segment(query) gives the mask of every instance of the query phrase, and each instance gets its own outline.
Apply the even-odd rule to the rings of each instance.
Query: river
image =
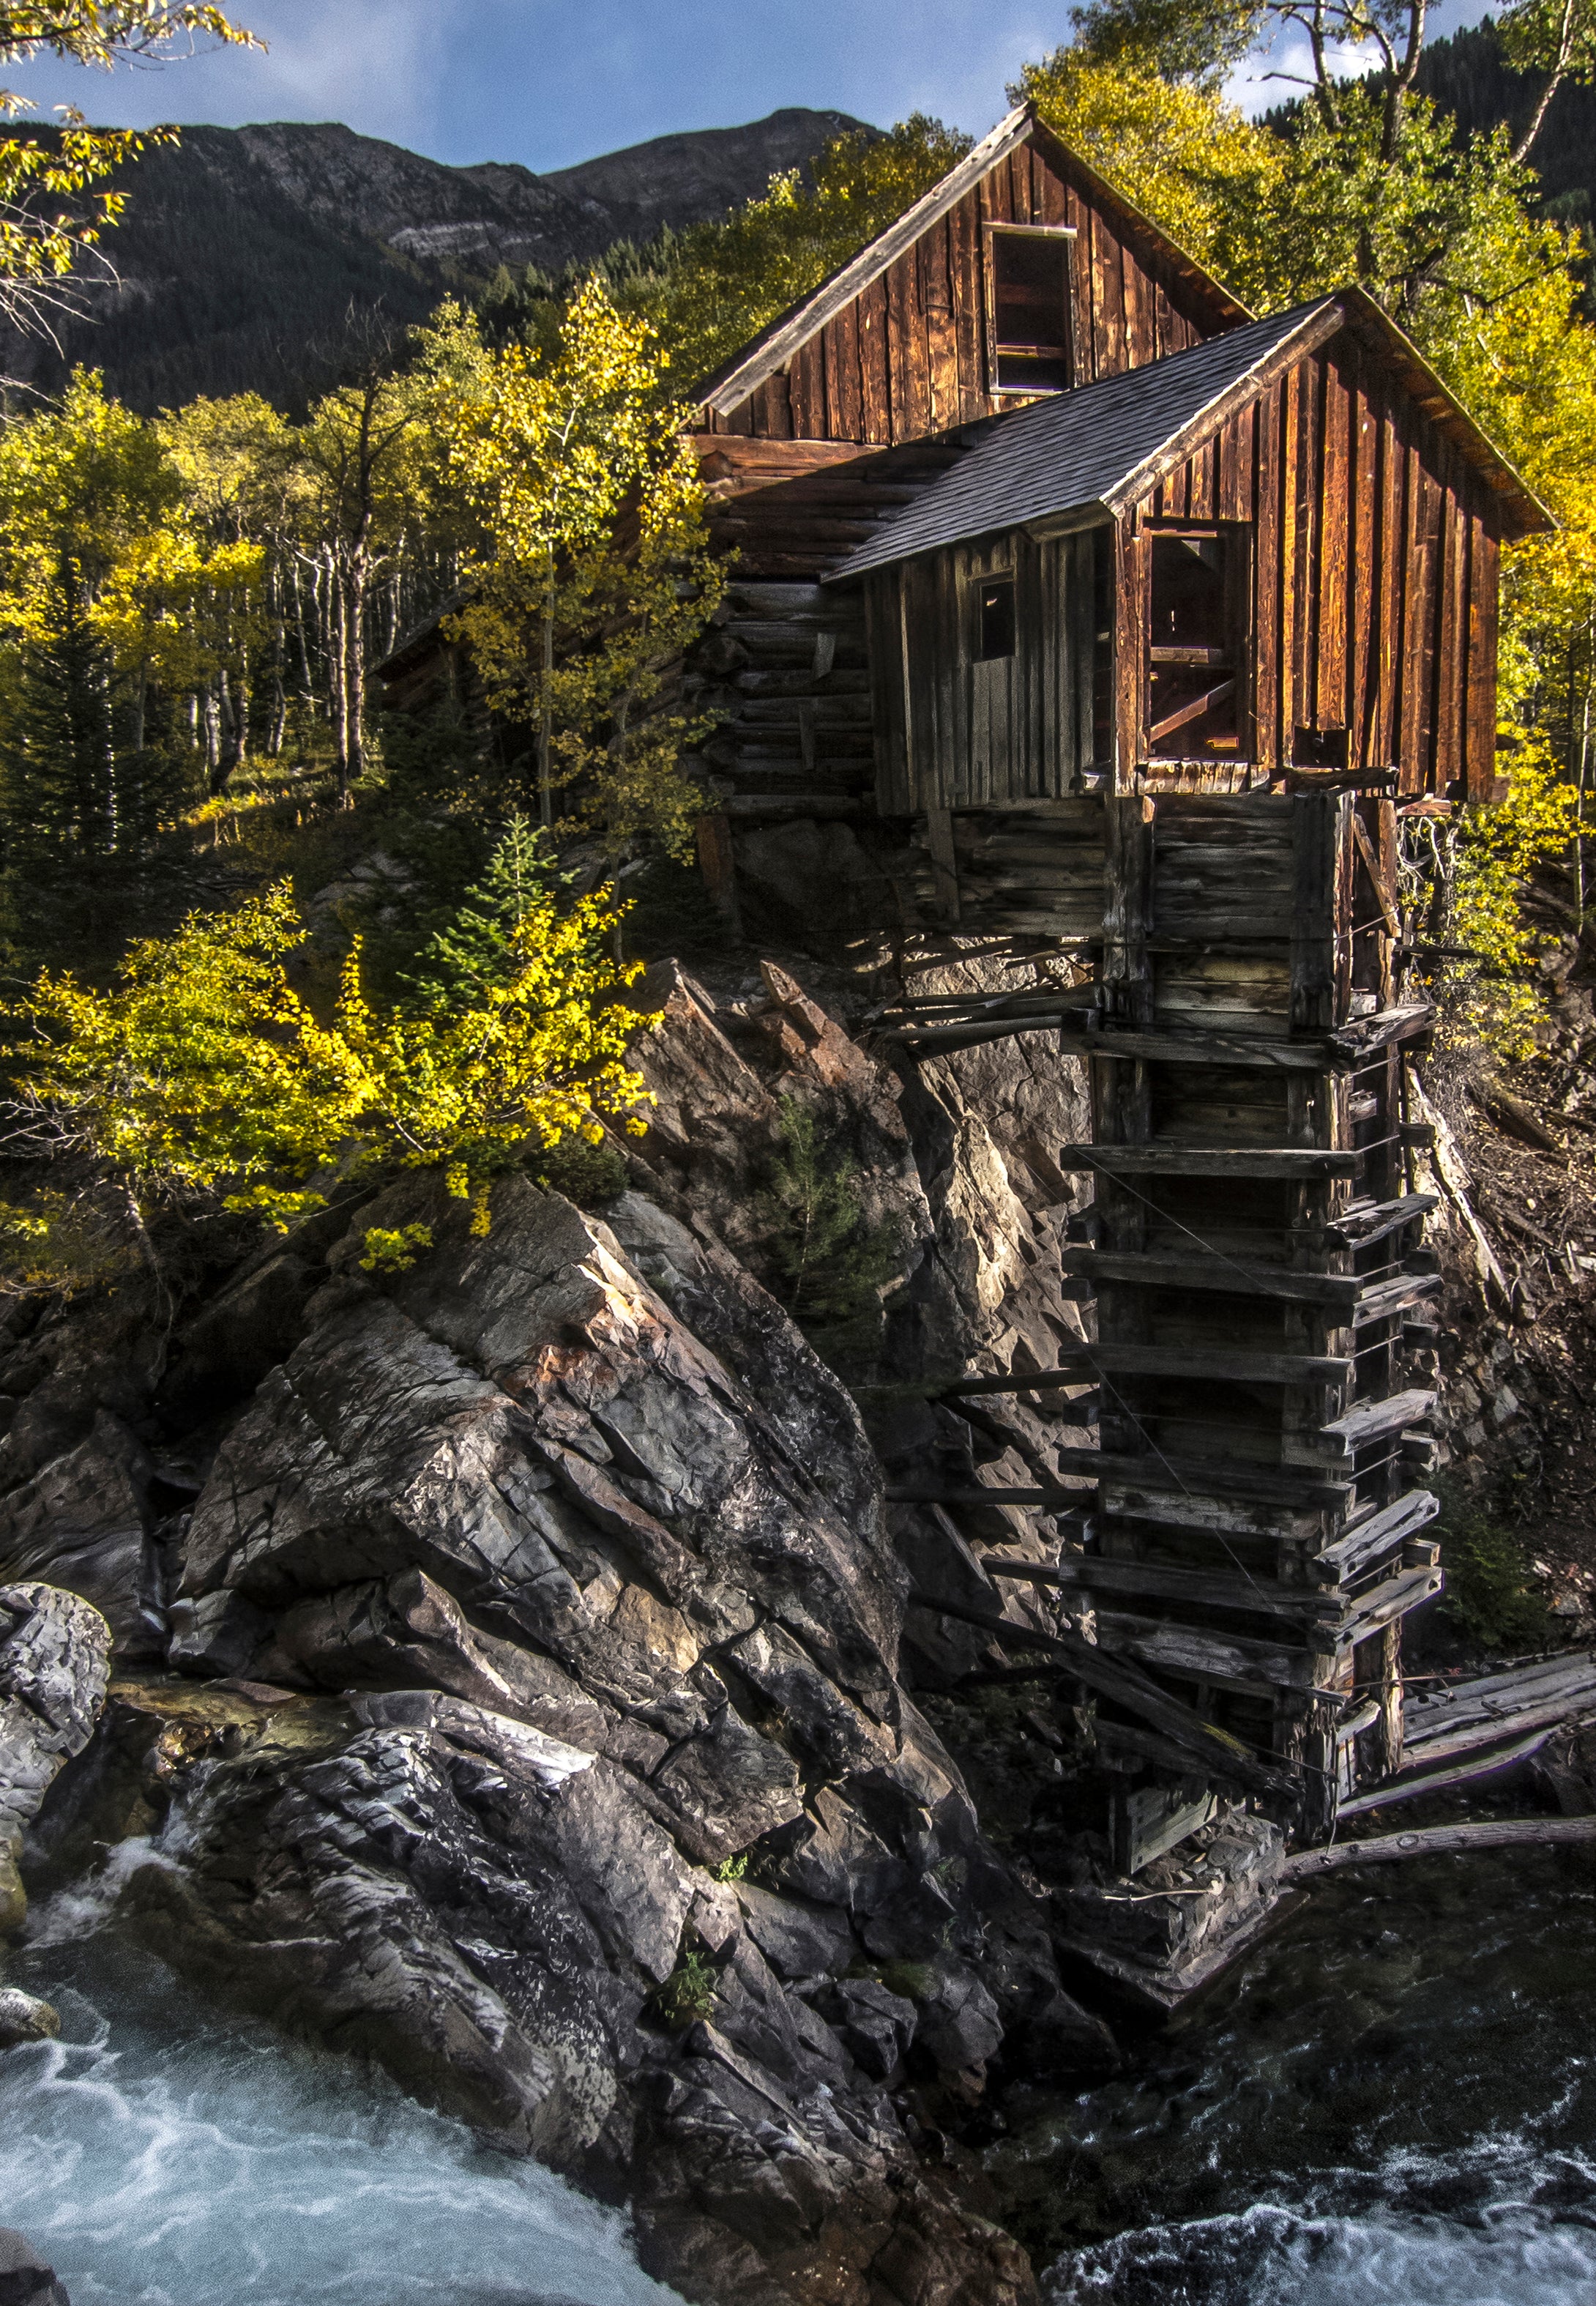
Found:
[[[988,2150],[988,2169],[1059,2306],[1596,2306],[1596,1866],[1583,1851],[1495,1854],[1375,1869],[1318,1885],[1216,1989],[1131,2048],[1122,2072],[1094,2090],[1011,2101],[1008,2133]],[[673,2306],[633,2262],[624,2224],[537,2168],[480,2150],[459,2125],[422,2111],[368,2071],[198,2008],[159,1965],[120,1944],[84,1912],[88,1934],[30,1947],[12,1973],[62,2009],[64,2038],[0,2060],[0,2220],[20,2225],[58,2268],[77,2306],[305,2306],[317,2300],[365,2306],[525,2306],[555,2298],[590,2306]]]
[[[37,1947],[12,1966],[11,1979],[52,1998],[64,2020],[61,2041],[13,2050],[0,2059],[0,2222],[16,2225],[53,2265],[77,2306],[681,2306],[636,2267],[623,2219],[584,2199],[542,2167],[480,2148],[464,2126],[422,2110],[378,2074],[206,2010],[157,1962],[102,1933],[73,1944]]]
[[[1596,2306],[1596,1866],[1585,1851],[1506,1852],[1377,1867],[1319,1885],[1219,1985],[1137,2048],[1113,2082],[1071,2099],[1037,2097],[986,2159],[1058,2306]]]

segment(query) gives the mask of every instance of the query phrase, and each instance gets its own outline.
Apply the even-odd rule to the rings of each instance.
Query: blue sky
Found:
[[[739,124],[789,104],[838,108],[883,124],[917,107],[979,133],[1004,111],[1004,87],[1024,60],[1047,53],[1068,36],[1067,0],[749,0],[707,8],[701,0],[232,0],[229,12],[269,42],[269,55],[204,54],[164,69],[95,73],[52,64],[12,69],[9,83],[43,107],[70,101],[103,124],[330,118],[451,162],[518,161],[536,170],[554,168],[666,132]],[[1437,31],[1480,15],[1470,0],[1447,0],[1431,19]]]

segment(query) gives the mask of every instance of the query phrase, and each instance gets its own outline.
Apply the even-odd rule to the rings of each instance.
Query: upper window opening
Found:
[[[995,389],[1003,392],[1046,393],[1068,389],[1073,382],[1070,321],[1070,235],[1042,229],[997,229],[989,237],[992,278],[993,378]]]
[[[1237,751],[1244,664],[1244,537],[1238,532],[1216,531],[1199,534],[1155,534],[1151,540],[1149,622],[1149,746],[1154,757],[1189,758]]]
[[[1002,576],[983,580],[976,588],[976,654],[977,661],[986,662],[1011,657],[1015,653],[1016,634],[1014,581],[1012,576]]]

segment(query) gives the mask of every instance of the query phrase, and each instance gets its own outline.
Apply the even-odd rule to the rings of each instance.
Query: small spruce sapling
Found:
[[[764,1253],[788,1311],[813,1341],[833,1351],[857,1350],[880,1316],[883,1291],[902,1271],[902,1227],[894,1220],[871,1225],[861,1213],[857,1166],[846,1153],[829,1149],[814,1111],[795,1097],[780,1099],[782,1149],[771,1165],[769,1187],[758,1199],[766,1228]]]

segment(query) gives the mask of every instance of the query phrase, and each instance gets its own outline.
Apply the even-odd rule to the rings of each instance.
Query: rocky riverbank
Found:
[[[944,1356],[1048,1340],[1071,1318],[1026,1259],[1037,1217],[955,1083],[917,1090],[920,1158],[895,1083],[782,971],[768,969],[753,999],[727,1008],[669,969],[656,985],[667,1025],[644,1052],[660,1104],[629,1187],[593,1214],[516,1174],[496,1186],[488,1237],[423,1177],[199,1278],[164,1356],[132,1303],[13,1309],[5,1363],[0,1570],[46,1621],[71,1627],[64,1712],[12,1780],[35,1809],[29,1873],[44,1889],[108,1862],[117,1869],[118,1921],[208,1990],[387,2066],[408,2088],[633,2209],[644,2266],[694,2297],[1021,2300],[1035,2293],[1027,2256],[990,2218],[952,2135],[1003,2069],[1100,2073],[1114,2054],[1107,2031],[1063,1989],[1043,1909],[984,1833],[962,1776],[899,1673],[909,1576],[883,1508],[883,1470],[851,1396],[756,1279],[746,1216],[790,1096],[807,1100],[906,1247],[899,1327]],[[365,1230],[423,1223],[436,1244],[411,1270],[383,1278],[361,1268]],[[115,1633],[115,1678],[102,1713],[104,1631]]]

